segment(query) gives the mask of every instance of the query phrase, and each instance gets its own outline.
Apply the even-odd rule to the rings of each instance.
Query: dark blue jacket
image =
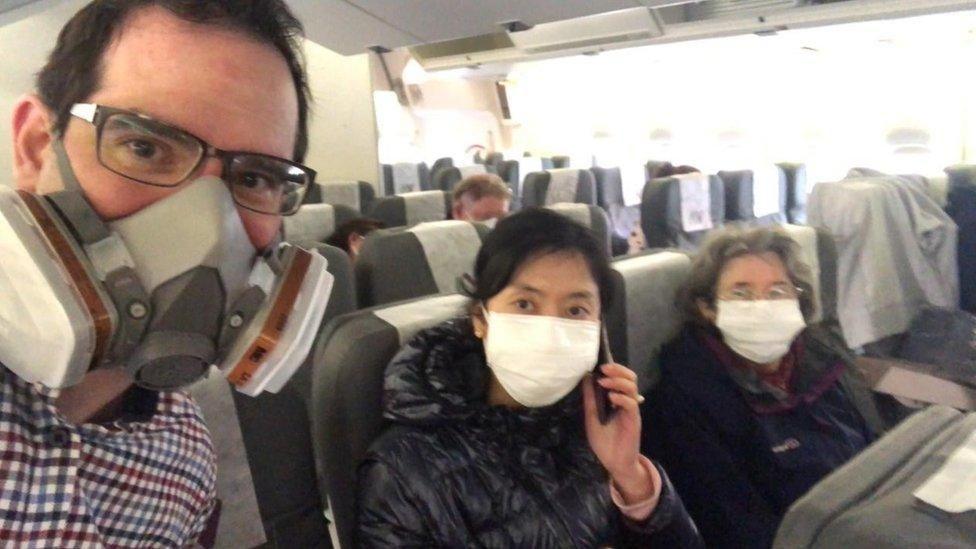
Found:
[[[730,358],[736,356],[720,342],[719,347],[728,352],[719,353],[704,342],[708,335],[704,329],[689,327],[663,351],[661,361],[662,379],[648,400],[645,412],[645,452],[659,460],[667,470],[709,547],[770,547],[781,518],[792,503],[828,473],[851,458],[874,439],[881,423],[868,388],[849,369],[853,359],[838,338],[825,330],[809,328],[799,336],[791,397],[764,390],[762,383],[746,383],[740,374],[731,375]]]

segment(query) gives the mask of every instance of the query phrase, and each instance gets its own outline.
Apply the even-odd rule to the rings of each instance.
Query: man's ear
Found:
[[[454,200],[452,207],[452,219],[457,220],[465,220],[464,216],[463,207],[460,200]]]
[[[23,97],[18,101],[13,111],[12,126],[13,150],[14,155],[13,172],[15,187],[32,192],[38,192],[38,185],[46,164],[52,160],[51,144],[54,138],[52,131],[55,116],[43,103],[38,96],[31,94]]]

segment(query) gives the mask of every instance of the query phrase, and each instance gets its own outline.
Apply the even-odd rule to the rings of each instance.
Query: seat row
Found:
[[[319,336],[310,365],[312,382],[310,398],[311,430],[320,487],[326,505],[330,508],[338,540],[343,547],[353,547],[357,490],[356,477],[357,466],[372,442],[383,429],[382,404],[383,373],[388,363],[403,344],[419,331],[464,313],[468,300],[455,292],[363,309],[331,320]],[[613,304],[606,312],[606,321],[613,357],[638,372],[641,392],[648,392],[658,379],[657,356],[662,346],[678,332],[682,317],[676,309],[676,294],[690,272],[690,256],[681,251],[661,251],[617,260],[613,264]],[[815,293],[823,305],[822,318],[834,318],[836,266],[831,239],[808,227],[786,225],[786,230],[800,243],[804,258],[817,273]]]

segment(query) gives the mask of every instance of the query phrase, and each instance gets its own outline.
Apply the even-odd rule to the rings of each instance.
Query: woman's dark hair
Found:
[[[529,260],[553,253],[578,253],[584,258],[597,285],[602,309],[606,310],[610,303],[612,292],[612,278],[606,246],[599,241],[591,230],[564,216],[550,210],[539,208],[529,208],[500,220],[496,227],[485,239],[476,259],[473,279],[463,291],[476,302],[485,302],[502,291],[511,281],[516,272]]]
[[[273,47],[282,55],[288,66],[296,91],[298,102],[298,119],[293,160],[303,163],[308,147],[308,119],[310,94],[300,40],[304,34],[302,26],[283,0],[95,0],[84,7],[62,28],[54,49],[37,77],[36,87],[40,98],[56,114],[55,131],[63,134],[70,119],[70,110],[73,104],[86,101],[100,86],[103,55],[118,35],[131,15],[140,9],[153,6],[162,7],[183,20],[234,30]]]
[[[354,233],[364,237],[378,229],[383,229],[387,226],[379,220],[363,217],[350,220],[340,225],[336,230],[328,239],[326,243],[344,250],[349,254],[349,239]]]

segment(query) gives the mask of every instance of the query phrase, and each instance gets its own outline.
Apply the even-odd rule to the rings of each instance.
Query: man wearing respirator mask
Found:
[[[14,112],[15,189],[0,187],[0,253],[4,257],[0,297],[0,432],[13,450],[0,457],[0,470],[22,472],[4,479],[0,505],[5,517],[0,540],[44,540],[57,547],[84,544],[124,545],[139,541],[161,546],[183,546],[196,542],[214,507],[214,457],[211,441],[196,405],[181,389],[205,376],[212,364],[245,395],[279,390],[305,358],[325,309],[332,281],[321,255],[279,243],[281,216],[295,213],[316,173],[300,163],[307,148],[308,91],[297,40],[302,28],[281,1],[226,2],[136,1],[89,3],[65,27],[38,81],[38,93],[21,99]]]

